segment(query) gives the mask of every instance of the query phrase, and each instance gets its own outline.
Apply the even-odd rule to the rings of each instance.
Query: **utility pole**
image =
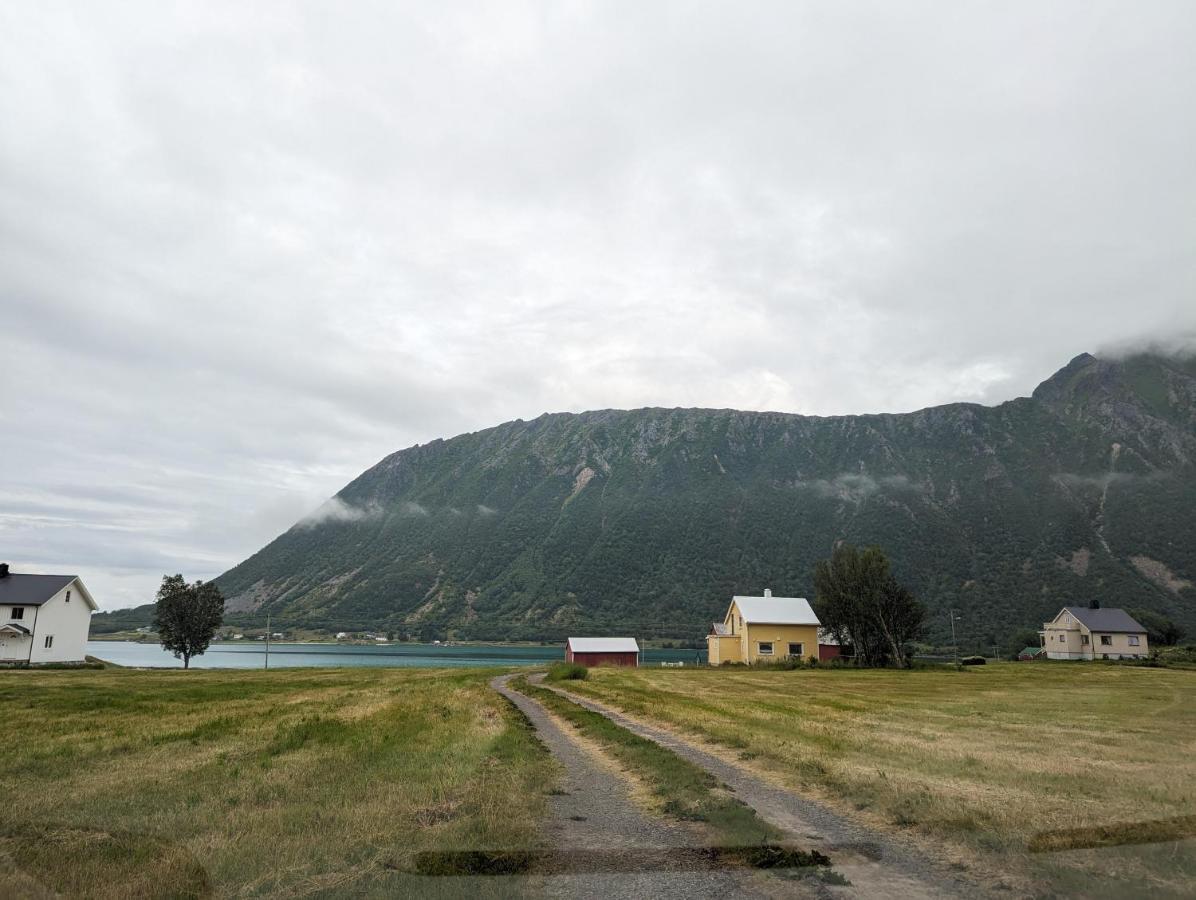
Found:
[[[955,623],[957,618],[954,609],[950,609],[949,612],[951,627],[954,660],[957,670],[960,666],[958,647],[956,636]]]
[[[265,664],[264,668],[268,670],[269,655],[271,635],[270,626],[270,616],[268,613],[267,618],[267,624],[265,642]]]

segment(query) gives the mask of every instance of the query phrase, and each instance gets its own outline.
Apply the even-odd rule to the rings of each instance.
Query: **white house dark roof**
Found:
[[[762,597],[734,596],[733,600],[745,622],[751,624],[802,625],[819,625],[820,623],[807,600],[803,598],[774,597],[770,595]]]
[[[0,605],[31,606],[38,606],[48,601],[63,588],[75,580],[77,576],[66,575],[9,574],[0,578]]]
[[[1068,612],[1091,631],[1097,632],[1136,633],[1145,634],[1147,630],[1122,609],[1110,608],[1091,609],[1084,607],[1064,607]]]
[[[569,647],[573,652],[592,653],[598,653],[639,652],[638,644],[634,638],[582,638],[570,637],[567,642]]]

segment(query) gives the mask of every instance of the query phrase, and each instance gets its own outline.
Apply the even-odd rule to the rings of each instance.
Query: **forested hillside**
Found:
[[[315,516],[298,524],[218,580],[238,615],[272,613],[276,622],[335,628],[378,627],[426,638],[556,638],[570,632],[699,639],[733,594],[759,591],[812,597],[812,567],[839,540],[881,545],[892,557],[895,570],[930,607],[928,637],[942,639],[948,630],[947,608],[959,609],[965,642],[985,646],[1040,623],[1064,604],[1143,607],[1196,624],[1196,360],[1148,355],[1108,361],[1084,353],[1026,397],[992,407],[959,403],[906,414],[821,417],[725,410],[649,409],[546,415],[395,452],[351,482]]]

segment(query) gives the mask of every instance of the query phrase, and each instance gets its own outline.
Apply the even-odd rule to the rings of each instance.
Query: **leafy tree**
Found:
[[[842,542],[834,550],[830,559],[817,562],[814,575],[816,611],[823,625],[843,645],[852,645],[858,663],[865,666],[908,665],[907,644],[920,634],[926,610],[912,593],[893,578],[887,556],[877,547],[858,548]]]
[[[1187,634],[1184,628],[1165,616],[1158,613],[1143,609],[1127,610],[1131,616],[1147,630],[1148,643],[1157,646],[1175,646]]]
[[[156,598],[154,622],[162,646],[184,662],[184,668],[189,668],[190,659],[206,650],[222,622],[224,611],[224,598],[214,583],[200,580],[189,586],[180,573],[173,576],[164,576]]]

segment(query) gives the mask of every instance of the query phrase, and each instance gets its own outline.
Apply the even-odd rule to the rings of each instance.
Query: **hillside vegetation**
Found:
[[[724,410],[650,409],[547,415],[396,452],[351,482],[316,516],[295,526],[218,580],[236,616],[272,614],[281,625],[389,628],[419,638],[559,638],[570,632],[629,633],[643,637],[700,638],[736,592],[812,596],[812,568],[840,539],[883,547],[894,561],[894,574],[928,604],[929,639],[946,641],[948,607],[960,610],[963,644],[988,649],[1022,628],[1036,628],[1064,604],[1142,607],[1196,627],[1196,360],[1144,355],[1122,360],[1100,360],[1085,353],[1026,397],[991,407],[957,403],[906,414],[820,417]]]

